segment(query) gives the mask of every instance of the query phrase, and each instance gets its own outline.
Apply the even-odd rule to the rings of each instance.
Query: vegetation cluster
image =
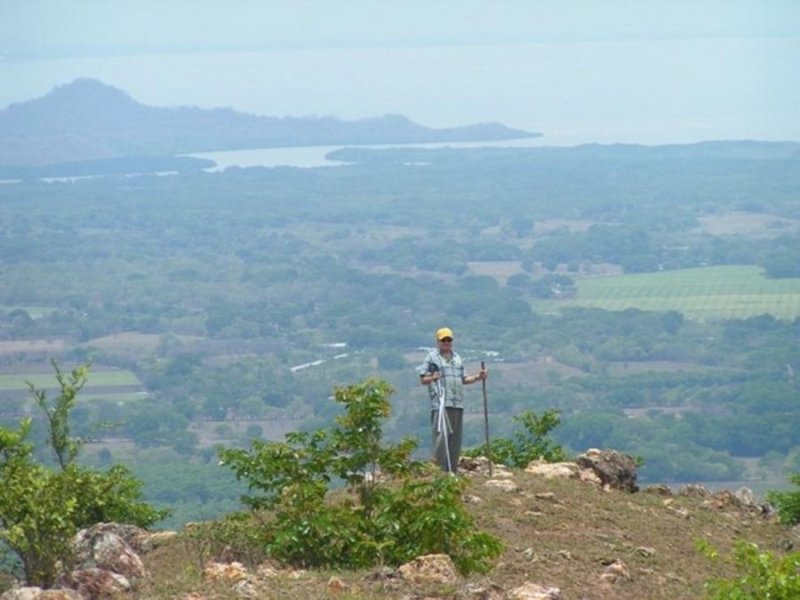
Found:
[[[246,448],[254,437],[278,441],[288,431],[310,432],[331,425],[338,409],[328,390],[339,383],[379,376],[394,386],[393,413],[384,426],[387,439],[427,438],[429,414],[413,368],[434,330],[445,323],[458,333],[457,347],[469,366],[487,360],[492,431],[513,440],[514,415],[557,409],[563,422],[552,436],[567,452],[609,446],[644,458],[643,482],[765,480],[770,487],[800,467],[798,384],[800,322],[792,308],[797,293],[774,294],[774,315],[743,311],[736,319],[714,312],[713,300],[697,292],[702,316],[667,308],[616,311],[580,306],[583,287],[621,273],[677,274],[688,268],[701,283],[713,266],[735,270],[714,285],[737,290],[730,302],[749,307],[738,266],[763,269],[771,283],[792,282],[800,228],[796,191],[800,184],[795,144],[717,143],[658,148],[585,146],[579,148],[342,151],[351,165],[329,169],[257,168],[170,176],[110,177],[70,182],[27,181],[0,186],[0,248],[4,286],[0,287],[0,374],[30,379],[52,355],[68,365],[91,360],[96,370],[114,368],[127,374],[126,384],[93,387],[73,413],[75,434],[87,439],[82,461],[99,468],[121,461],[143,480],[146,499],[174,509],[168,527],[235,509],[241,486],[215,468],[217,444]],[[32,417],[31,440],[45,440],[48,425],[20,385],[0,388],[0,423]],[[475,446],[483,441],[478,404],[468,397],[465,444]],[[631,295],[648,296],[649,282]],[[768,267],[775,258],[790,269]],[[683,293],[668,286],[659,294]]]

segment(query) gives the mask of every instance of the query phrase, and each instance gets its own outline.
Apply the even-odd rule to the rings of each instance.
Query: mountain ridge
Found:
[[[392,114],[350,121],[331,116],[315,117],[271,117],[241,112],[229,107],[204,109],[193,106],[155,107],[140,103],[125,91],[92,78],[79,78],[70,83],[58,86],[42,97],[10,105],[0,112],[0,166],[33,166],[109,158],[163,156],[200,152],[287,146],[482,141],[536,137],[542,134],[509,128],[497,123],[484,123],[451,128],[437,129],[420,125],[401,115]]]

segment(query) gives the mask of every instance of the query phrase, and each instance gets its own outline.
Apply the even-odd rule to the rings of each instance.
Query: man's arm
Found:
[[[420,381],[422,385],[429,385],[439,379],[441,375],[437,364],[431,360],[429,355],[424,363],[419,367]]]
[[[488,378],[488,372],[485,368],[480,370],[477,374],[473,375],[465,375],[462,380],[464,384],[468,385],[484,380]]]
[[[420,379],[422,385],[428,385],[436,381],[440,378],[440,374],[437,370],[435,372],[422,375]]]

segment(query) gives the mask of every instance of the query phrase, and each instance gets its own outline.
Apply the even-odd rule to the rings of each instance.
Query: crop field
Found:
[[[8,373],[0,374],[0,391],[27,390],[27,381],[31,382],[35,387],[49,389],[56,388],[57,384],[54,373],[26,372]],[[87,383],[84,388],[87,392],[93,388],[104,388],[140,386],[140,382],[132,372],[123,370],[108,370],[106,371],[90,371]]]
[[[609,310],[621,310],[632,308],[643,310],[662,311],[674,310],[683,313],[687,318],[701,320],[751,317],[767,313],[782,319],[793,319],[800,316],[800,278],[786,279],[766,279],[760,268],[753,266],[721,266],[609,277],[581,279],[577,281],[577,293],[574,298],[549,304],[547,308],[570,306],[594,307]]]

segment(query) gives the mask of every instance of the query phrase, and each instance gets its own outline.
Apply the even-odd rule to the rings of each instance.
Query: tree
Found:
[[[784,492],[772,491],[768,492],[767,497],[769,501],[777,508],[780,521],[785,524],[794,525],[800,523],[800,489]],[[789,480],[796,486],[800,486],[800,473],[794,473],[789,476]]]
[[[336,426],[330,430],[288,433],[285,442],[253,441],[250,450],[224,449],[219,453],[222,461],[257,494],[243,497],[254,509],[269,509],[269,518],[254,518],[261,544],[273,558],[293,565],[355,568],[381,563],[401,564],[421,554],[443,552],[449,554],[458,568],[464,572],[487,570],[490,559],[499,555],[503,547],[497,538],[475,530],[474,522],[461,501],[464,482],[409,458],[416,444],[411,438],[389,446],[382,441],[382,420],[389,416],[391,387],[383,381],[369,380],[361,384],[335,389],[335,400],[345,406],[345,413],[336,418]],[[332,480],[344,481],[350,493],[333,499],[327,495]]]
[[[714,579],[706,583],[706,599],[711,600],[793,600],[800,597],[800,553],[796,552],[778,556],[769,551],[763,551],[755,544],[740,540],[735,546],[732,555],[733,560],[737,567],[739,575],[731,579]],[[718,551],[705,540],[697,542],[698,550],[713,562],[719,560]]]
[[[77,393],[86,382],[89,366],[84,364],[66,375],[53,363],[61,390],[59,396],[50,401],[43,390],[38,390],[30,383],[29,388],[47,419],[49,444],[56,456],[59,468],[54,470],[35,462],[33,446],[27,440],[30,433],[31,419],[23,419],[16,430],[0,427],[0,537],[17,556],[22,564],[26,580],[29,584],[50,587],[55,583],[60,566],[68,567],[72,559],[70,540],[79,529],[95,523],[113,521],[147,527],[167,515],[141,502],[140,484],[124,467],[117,465],[104,472],[79,467],[74,462],[83,443],[70,435],[69,418]]]
[[[542,459],[548,462],[556,462],[565,461],[567,457],[562,447],[554,442],[549,436],[550,432],[560,424],[559,410],[547,410],[540,416],[530,409],[512,419],[523,426],[524,432],[516,431],[514,439],[500,438],[491,443],[491,454],[494,461],[516,468],[524,468],[533,460]],[[476,456],[487,452],[484,444],[466,453],[471,456]]]

